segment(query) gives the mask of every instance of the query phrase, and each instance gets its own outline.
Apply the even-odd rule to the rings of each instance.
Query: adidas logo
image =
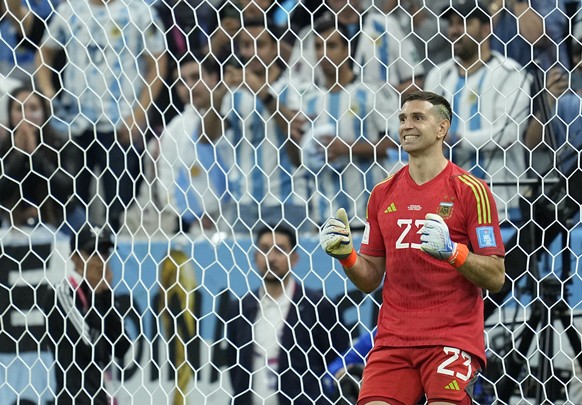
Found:
[[[456,380],[451,381],[449,384],[444,387],[447,390],[454,390],[459,391],[460,389],[460,388]]]
[[[396,207],[394,203],[391,203],[384,212],[385,213],[390,213],[395,212],[397,211]]]

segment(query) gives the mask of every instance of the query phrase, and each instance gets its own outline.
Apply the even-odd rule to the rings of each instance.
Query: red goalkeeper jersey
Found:
[[[384,346],[419,346],[434,345],[453,346],[477,356],[485,363],[483,305],[482,290],[467,280],[448,262],[438,260],[420,250],[420,233],[427,213],[436,213],[443,217],[449,228],[452,241],[467,245],[470,251],[482,255],[493,255],[504,256],[505,252],[501,237],[496,206],[491,192],[485,183],[450,162],[439,175],[428,183],[419,186],[412,180],[407,166],[375,187],[369,199],[367,215],[367,227],[363,237],[360,252],[371,256],[386,257],[386,272],[383,288],[383,304],[379,314],[376,344]]]

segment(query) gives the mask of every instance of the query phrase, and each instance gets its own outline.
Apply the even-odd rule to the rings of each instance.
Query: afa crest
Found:
[[[452,215],[453,209],[453,203],[451,202],[441,202],[438,209],[437,214],[443,218],[443,219],[447,219],[448,218]]]

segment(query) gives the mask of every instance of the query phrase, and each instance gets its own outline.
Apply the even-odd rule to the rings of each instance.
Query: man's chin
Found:
[[[282,281],[282,279],[276,275],[274,274],[267,274],[263,276],[263,281],[266,283],[280,284]]]

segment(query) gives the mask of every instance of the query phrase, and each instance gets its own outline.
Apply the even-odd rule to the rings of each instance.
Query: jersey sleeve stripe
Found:
[[[368,218],[368,209],[369,205],[372,195],[377,187],[387,182],[393,178],[394,176],[394,174],[390,174],[389,176],[380,182],[375,185],[370,194],[370,196],[366,205],[366,210],[365,215],[366,221]]]
[[[491,209],[488,195],[483,184],[478,180],[472,176],[468,175],[462,175],[458,178],[466,184],[471,188],[474,194],[476,201],[477,205],[478,221],[479,224],[491,223]]]
[[[487,191],[485,186],[482,181],[471,175],[466,176],[473,182],[480,191],[482,199],[484,206],[484,223],[492,223],[491,212],[491,206],[489,198],[489,194]]]

